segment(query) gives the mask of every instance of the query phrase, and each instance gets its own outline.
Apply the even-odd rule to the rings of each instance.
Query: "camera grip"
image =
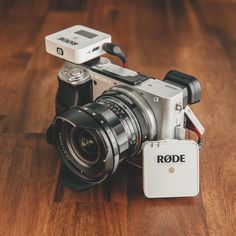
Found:
[[[58,76],[58,88],[56,96],[56,115],[58,115],[62,113],[68,109],[73,106],[82,106],[93,101],[92,80],[88,81],[85,83],[77,85],[75,85],[62,81]]]

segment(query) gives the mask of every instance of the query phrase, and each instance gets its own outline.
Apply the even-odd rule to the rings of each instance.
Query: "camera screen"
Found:
[[[92,38],[96,37],[97,35],[87,31],[83,30],[80,30],[76,32],[75,33],[83,36],[91,39]]]

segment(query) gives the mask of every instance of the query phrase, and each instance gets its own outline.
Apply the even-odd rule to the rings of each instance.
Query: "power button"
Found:
[[[63,49],[59,47],[58,46],[56,50],[59,55],[63,55],[64,53]]]

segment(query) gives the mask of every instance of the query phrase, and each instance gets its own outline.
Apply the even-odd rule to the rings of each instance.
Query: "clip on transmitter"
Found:
[[[103,48],[103,44],[107,43],[111,43],[111,35],[102,32],[80,25],[76,25],[66,29],[47,36],[45,37],[46,45],[46,51],[51,54],[76,64],[81,64],[85,62],[100,56],[106,53]]]

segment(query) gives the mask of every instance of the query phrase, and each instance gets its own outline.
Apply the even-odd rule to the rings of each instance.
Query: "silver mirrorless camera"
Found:
[[[119,47],[103,39],[95,39],[104,33],[82,26],[75,26],[46,37],[46,48],[49,53],[56,55],[66,60],[58,74],[59,85],[56,97],[56,116],[47,131],[47,141],[55,146],[62,161],[61,179],[66,186],[76,191],[80,191],[90,188],[103,181],[109,176],[115,173],[120,163],[126,159],[137,165],[137,160],[143,160],[143,184],[144,192],[147,197],[176,197],[197,195],[199,188],[199,148],[204,129],[188,106],[200,101],[201,93],[200,83],[195,77],[173,70],[167,73],[163,81],[154,78],[112,63],[109,59],[100,56],[106,52],[121,58],[125,57]],[[198,144],[192,140],[185,140],[185,129],[190,129],[196,132],[199,138]],[[90,46],[88,52],[79,53],[82,49],[77,46],[84,41]],[[91,55],[86,60],[89,50]],[[78,51],[72,55],[71,50]],[[95,56],[91,56],[95,52]]]

